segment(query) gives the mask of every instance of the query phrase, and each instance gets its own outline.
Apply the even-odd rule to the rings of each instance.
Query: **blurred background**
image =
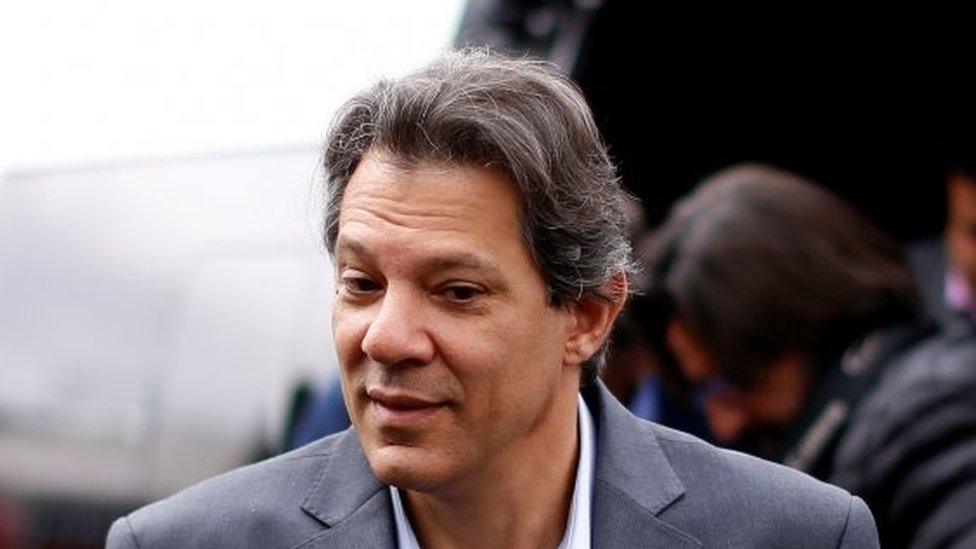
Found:
[[[279,452],[294,440],[306,402],[333,386],[336,367],[329,329],[331,274],[319,241],[318,148],[333,112],[344,100],[382,75],[403,73],[455,45],[484,44],[550,59],[572,75],[589,99],[626,184],[642,201],[646,226],[658,225],[674,201],[710,172],[739,161],[766,162],[812,177],[848,200],[903,243],[937,236],[945,219],[945,174],[974,126],[965,75],[967,51],[937,40],[921,48],[915,36],[927,26],[877,25],[876,19],[834,18],[828,27],[810,15],[811,31],[784,14],[781,23],[733,22],[720,13],[696,14],[680,21],[634,2],[590,0],[536,1],[463,0],[251,3],[215,2],[38,1],[0,6],[0,424],[0,547],[99,547],[113,518],[203,478]]]
[[[288,1],[283,3],[46,1],[4,4],[0,11],[0,172],[0,476],[0,546],[101,547],[109,522],[124,512],[202,479],[280,450],[297,387],[329,380],[335,371],[329,324],[332,275],[318,238],[317,152],[333,111],[353,93],[383,75],[408,71],[453,44],[463,6],[456,0],[401,3]]]

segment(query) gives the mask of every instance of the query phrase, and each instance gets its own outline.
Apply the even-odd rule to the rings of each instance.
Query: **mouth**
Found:
[[[381,424],[406,425],[420,421],[434,414],[448,405],[446,401],[411,394],[397,390],[393,390],[376,387],[367,387],[366,394]]]

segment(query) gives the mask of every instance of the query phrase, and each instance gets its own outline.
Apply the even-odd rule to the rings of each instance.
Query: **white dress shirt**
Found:
[[[592,417],[583,399],[578,396],[578,420],[580,440],[580,446],[578,463],[572,500],[563,537],[557,549],[589,549],[591,544],[591,514],[592,484],[594,472],[594,427]],[[390,485],[397,535],[397,544],[400,549],[421,549],[406,513],[398,489]]]

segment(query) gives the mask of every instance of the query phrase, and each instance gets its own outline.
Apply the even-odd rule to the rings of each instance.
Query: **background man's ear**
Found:
[[[600,296],[589,295],[570,305],[570,312],[575,320],[570,326],[566,347],[565,360],[566,364],[578,364],[588,359],[598,350],[610,333],[616,318],[625,304],[628,293],[628,284],[626,276],[623,272],[619,272],[601,289]]]

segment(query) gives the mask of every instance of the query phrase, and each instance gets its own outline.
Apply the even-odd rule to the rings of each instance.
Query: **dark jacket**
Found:
[[[937,327],[933,324],[897,327],[878,331],[850,349],[830,367],[782,454],[770,457],[845,488],[865,499],[875,516],[883,548],[976,547],[976,328],[960,322]]]
[[[877,383],[855,410],[836,450],[830,480],[865,499],[874,513],[884,546],[893,548],[976,547],[976,329],[958,324],[916,345],[887,365]]]

